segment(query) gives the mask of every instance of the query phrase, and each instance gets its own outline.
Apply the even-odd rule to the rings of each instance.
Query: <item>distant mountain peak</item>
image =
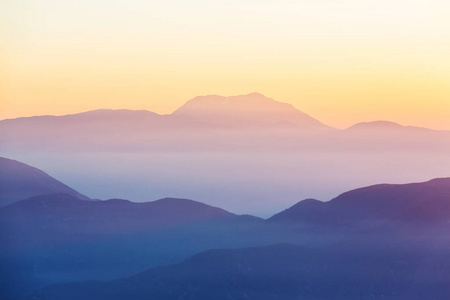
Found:
[[[358,123],[348,128],[349,129],[394,129],[402,128],[406,127],[402,125],[394,122],[382,120],[376,120],[378,121],[362,122]]]
[[[210,123],[225,125],[271,126],[282,123],[289,123],[299,127],[310,128],[328,128],[327,126],[295,108],[290,104],[280,102],[256,92],[250,94],[233,96],[228,97],[216,95],[199,96],[190,100],[171,114],[176,115],[187,116]]]
[[[351,131],[390,131],[397,132],[401,131],[410,132],[426,132],[424,133],[435,131],[435,130],[427,128],[414,126],[405,126],[395,122],[382,120],[376,120],[378,121],[362,122],[358,123],[345,129]]]
[[[267,97],[262,94],[257,92],[253,92],[248,94],[245,96],[260,97]]]

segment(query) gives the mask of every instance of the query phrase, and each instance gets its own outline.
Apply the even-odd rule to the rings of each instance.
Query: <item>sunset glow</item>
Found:
[[[450,0],[114,0],[1,0],[0,9],[0,300],[124,300],[173,299],[222,300],[450,299]]]
[[[171,112],[193,97],[208,94],[233,95],[258,92],[283,102],[287,102],[329,125],[342,128],[358,122],[385,119],[405,124],[450,130],[450,58],[450,43],[449,2],[437,0],[424,1],[388,0],[375,1],[347,0],[338,2],[329,0],[313,1],[205,1],[105,1],[6,1],[1,3],[2,25],[0,29],[2,43],[1,102],[0,119],[46,114],[66,114],[101,108],[147,109],[162,114]]]

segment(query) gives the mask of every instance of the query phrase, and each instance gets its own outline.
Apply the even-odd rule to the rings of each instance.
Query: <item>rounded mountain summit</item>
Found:
[[[232,125],[240,126],[244,125],[249,126],[261,126],[288,125],[305,128],[330,129],[328,126],[295,108],[290,104],[279,102],[273,99],[258,93],[253,93],[245,95],[231,96],[228,97],[216,95],[199,96],[190,100],[178,109],[172,113],[172,115],[189,117],[209,123],[229,126]]]

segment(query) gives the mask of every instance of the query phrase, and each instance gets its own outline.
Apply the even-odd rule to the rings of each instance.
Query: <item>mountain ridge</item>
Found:
[[[246,95],[228,96],[210,95],[202,96],[198,96],[188,101],[183,105],[174,111],[171,115],[184,115],[214,123],[232,125],[250,124],[254,126],[262,126],[273,125],[285,122],[301,127],[320,129],[331,128],[303,112],[297,109],[292,104],[280,102],[259,93],[251,93]]]
[[[159,266],[147,274],[161,275],[161,265],[176,263],[197,253],[210,249],[250,247],[280,243],[301,243],[310,250],[301,249],[302,253],[295,258],[302,259],[309,254],[315,260],[318,247],[331,252],[316,260],[311,272],[317,267],[327,273],[327,268],[322,261],[334,254],[336,243],[341,247],[347,247],[341,258],[343,265],[337,268],[345,269],[350,257],[354,257],[354,249],[368,242],[381,240],[381,245],[394,248],[390,243],[414,245],[416,237],[419,245],[425,239],[437,249],[445,239],[438,234],[447,236],[450,213],[450,176],[417,183],[392,185],[388,184],[374,185],[348,191],[327,202],[311,199],[306,199],[278,214],[280,219],[273,217],[267,221],[251,216],[233,214],[220,208],[192,200],[179,198],[164,198],[154,201],[137,203],[122,199],[112,199],[101,201],[85,201],[74,196],[60,193],[35,196],[9,205],[0,209],[0,260],[6,267],[0,276],[13,293],[24,293],[55,282],[68,282],[76,280],[97,279],[107,280],[129,276],[148,268]],[[281,260],[278,271],[274,273],[270,260],[281,258],[292,251],[292,247],[277,246],[265,252],[255,249],[246,252],[208,251],[206,255],[195,256],[186,264],[187,284],[195,275],[202,288],[212,277],[207,274],[215,274],[226,280],[217,284],[229,284],[237,276],[247,276],[264,264],[267,274],[274,274],[277,285],[283,283],[277,280],[294,262]],[[389,222],[386,227],[365,226],[366,222],[377,225]],[[214,272],[205,266],[219,262]],[[261,260],[248,264],[253,257],[261,254]],[[303,270],[305,264],[299,264],[294,269]],[[205,299],[216,299],[214,294],[208,294]],[[391,262],[396,270],[398,258]],[[260,282],[257,276],[258,285],[264,288],[264,281]],[[390,264],[383,266],[383,270],[390,269]],[[170,299],[164,294],[158,299]],[[399,221],[409,226],[398,226]],[[179,265],[169,270],[180,270]],[[283,300],[293,299],[288,294]],[[296,224],[306,224],[311,226],[296,226]],[[255,294],[254,299],[264,299]],[[149,281],[142,281],[144,287]],[[305,278],[312,274],[308,271]],[[331,258],[330,263],[337,261]]]
[[[284,107],[289,110],[294,111],[308,120],[309,125],[314,125],[311,127],[333,128],[325,125],[321,122],[314,119],[307,114],[295,108],[292,104],[280,102],[257,92],[252,93],[233,96],[224,96],[213,94],[197,96],[187,101],[171,113],[165,114],[160,114],[149,110],[139,109],[113,109],[103,108],[85,111],[77,113],[72,113],[60,115],[40,115],[24,117],[10,118],[0,120],[0,122],[18,120],[27,120],[52,119],[56,117],[77,118],[84,116],[102,115],[118,115],[118,113],[127,114],[132,114],[136,117],[136,114],[158,117],[189,115],[189,111],[185,110],[194,103],[199,102],[206,102],[210,107],[211,103],[215,101],[222,104],[243,101],[246,97],[249,102],[256,104],[265,102],[279,105]],[[392,121],[376,120],[356,123],[342,130],[354,131],[367,129],[374,130],[392,129],[401,130],[424,130],[443,131],[447,132],[449,130],[439,130],[416,126],[405,126]],[[283,119],[271,122],[271,125],[287,122],[295,125],[295,121],[293,123]],[[253,110],[257,111],[259,107],[255,106]],[[208,121],[218,121],[212,118]],[[247,112],[251,112],[251,109],[247,109]]]
[[[177,198],[167,198],[146,202],[132,202],[128,200],[118,199],[91,201],[85,201],[68,194],[57,193],[35,196],[3,207],[0,211],[0,218],[5,222],[11,221],[17,225],[16,218],[22,218],[24,223],[19,226],[34,228],[40,227],[45,228],[49,226],[65,228],[66,233],[78,231],[82,228],[88,229],[88,233],[100,232],[111,233],[134,231],[143,231],[169,227],[213,221],[239,219],[239,216],[223,209],[192,200]]]
[[[412,224],[424,222],[429,223],[450,222],[450,177],[443,177],[421,182],[402,184],[377,184],[351,190],[343,193],[327,202],[320,201],[313,199],[307,199],[299,202],[287,209],[270,217],[268,221],[295,222],[301,222],[315,224],[323,223],[328,225],[345,224],[353,224],[364,221],[381,220],[399,222],[406,221]],[[427,208],[425,213],[421,214],[423,208]]]
[[[393,250],[385,246],[370,248],[370,244],[357,251],[348,247],[332,249],[325,248],[313,249],[291,244],[280,244],[269,246],[234,249],[216,249],[202,252],[178,264],[149,269],[133,276],[112,281],[93,281],[51,285],[36,291],[29,299],[42,300],[65,299],[69,300],[84,299],[90,300],[155,299],[194,299],[198,300],[217,299],[221,300],[234,299],[266,300],[319,299],[423,299],[425,294],[433,299],[446,299],[450,294],[449,283],[442,279],[449,270],[448,263],[438,267],[440,262],[446,261],[444,252],[439,251],[431,258],[419,251],[413,253],[405,247]]]
[[[359,122],[349,127],[344,129],[344,131],[354,132],[363,131],[372,131],[387,132],[391,131],[392,133],[401,132],[401,131],[409,133],[418,132],[422,133],[439,132],[449,132],[446,130],[437,130],[429,128],[416,126],[406,126],[395,122],[383,120],[377,120],[375,121]]]
[[[4,157],[0,157],[0,207],[34,196],[59,192],[63,192],[84,200],[90,200],[90,198],[82,194],[61,182],[39,169],[18,161],[10,159]]]

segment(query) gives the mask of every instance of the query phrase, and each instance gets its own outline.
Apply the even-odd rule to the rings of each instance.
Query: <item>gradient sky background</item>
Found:
[[[442,0],[344,0],[278,1],[272,0],[187,1],[181,0],[155,1],[120,0],[116,1],[96,0],[63,1],[59,0],[5,0],[0,3],[1,74],[0,119],[43,114],[66,114],[101,108],[145,109],[161,113],[170,113],[189,99],[198,95],[213,94],[229,95],[244,94],[256,91],[283,102],[288,102],[305,112],[332,126],[345,127],[357,122],[382,119],[439,129],[450,129],[450,2]]]

